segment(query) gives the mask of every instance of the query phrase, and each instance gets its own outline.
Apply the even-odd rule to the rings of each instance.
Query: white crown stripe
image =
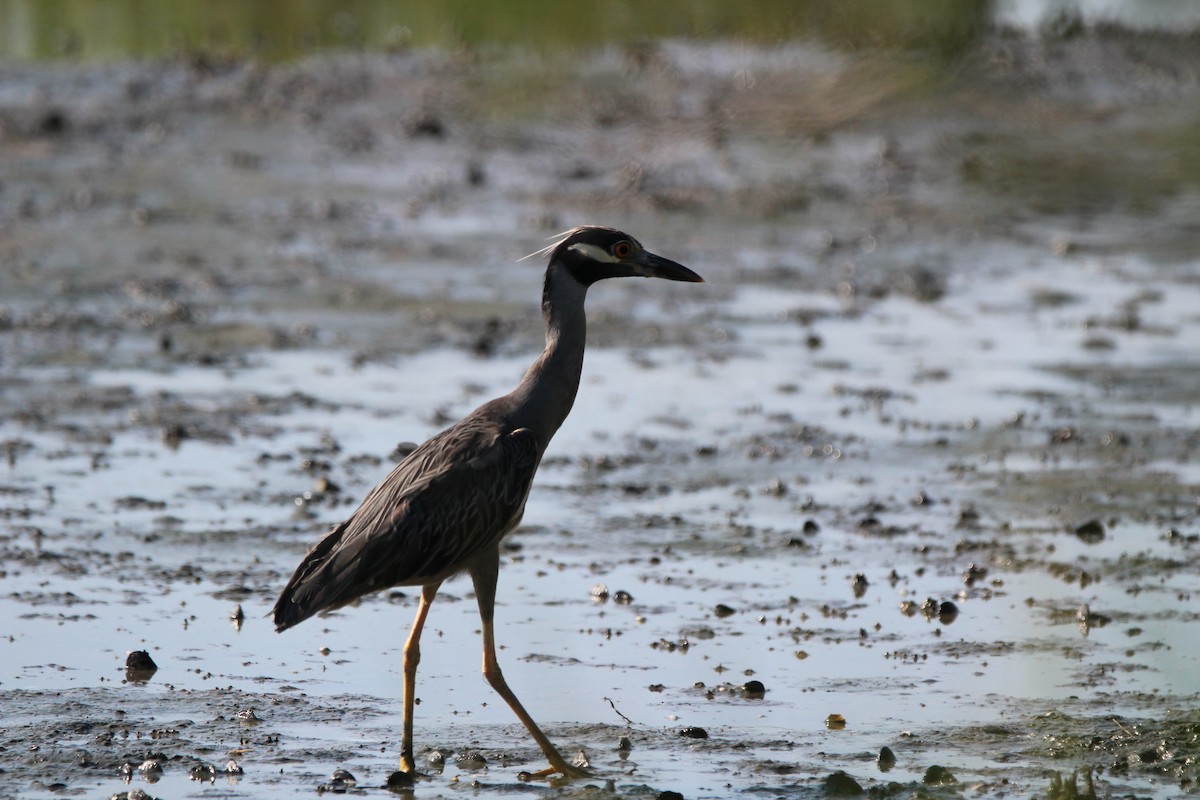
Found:
[[[599,263],[619,263],[621,260],[614,256],[607,251],[590,243],[575,243],[568,248],[568,250],[577,252],[590,259]]]

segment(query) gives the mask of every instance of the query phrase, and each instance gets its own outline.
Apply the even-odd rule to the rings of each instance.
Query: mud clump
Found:
[[[826,777],[823,782],[824,791],[828,796],[841,797],[855,797],[863,795],[865,791],[862,785],[856,780],[844,771],[838,770]]]
[[[158,670],[158,666],[148,652],[143,650],[128,652],[125,665],[125,675],[127,680],[134,683],[143,683],[149,681]]]

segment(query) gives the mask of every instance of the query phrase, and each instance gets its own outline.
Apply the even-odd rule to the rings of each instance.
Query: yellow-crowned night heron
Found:
[[[483,675],[517,715],[548,759],[551,767],[534,775],[580,777],[588,773],[565,759],[534,722],[505,681],[496,659],[493,623],[500,540],[520,523],[536,469],[549,442],[570,411],[580,383],[586,336],[585,296],[590,285],[604,278],[638,276],[699,283],[704,279],[684,266],[646,251],[635,238],[612,228],[585,226],[570,231],[541,253],[550,252],[541,308],[547,327],[546,347],[511,393],[485,403],[462,420],[417,447],[368,495],[359,508],[313,547],[296,570],[274,606],[275,627],[280,632],[320,612],[339,608],[369,593],[394,586],[421,586],[421,595],[415,619],[404,648],[403,725],[400,771],[415,773],[412,739],[415,679],[422,628],[441,582],[458,573],[468,571],[473,581],[482,622]]]

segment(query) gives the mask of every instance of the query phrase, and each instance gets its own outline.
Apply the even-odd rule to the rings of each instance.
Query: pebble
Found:
[[[414,783],[414,779],[412,775],[406,772],[396,771],[390,774],[385,785],[389,790],[406,789],[411,788]]]
[[[855,796],[862,795],[864,791],[861,785],[844,771],[839,770],[824,778],[824,793],[829,796]]]
[[[923,778],[923,783],[927,785],[937,786],[946,785],[957,783],[957,779],[946,768],[936,765],[928,767]]]
[[[195,781],[211,783],[215,781],[217,770],[212,764],[196,764],[189,769],[189,779]]]
[[[751,680],[742,685],[741,689],[743,696],[749,699],[762,699],[765,695],[766,689],[763,683],[757,680]]]
[[[131,681],[147,681],[157,671],[158,667],[147,651],[140,650],[128,652],[125,667],[126,678]]]
[[[1105,536],[1105,529],[1103,525],[1099,520],[1093,519],[1082,524],[1074,530],[1075,535],[1082,541],[1088,544],[1096,544],[1104,540]]]

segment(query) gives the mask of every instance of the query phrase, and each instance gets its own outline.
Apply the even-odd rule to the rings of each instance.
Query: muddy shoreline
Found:
[[[411,592],[389,592],[276,637],[263,617],[301,552],[387,472],[398,444],[423,438],[514,382],[540,346],[540,264],[516,261],[557,231],[585,221],[617,225],[707,277],[701,292],[603,285],[590,296],[589,354],[579,403],[550,450],[502,570],[497,623],[506,675],[554,740],[591,760],[597,779],[552,791],[558,797],[812,796],[836,789],[838,772],[884,796],[1072,796],[1055,780],[1103,795],[1164,796],[1196,787],[1197,545],[1200,253],[1200,51],[1193,38],[1103,30],[1059,40],[999,33],[949,61],[799,43],[775,48],[671,41],[571,58],[508,51],[327,55],[284,66],[203,58],[86,66],[6,64],[0,99],[0,530],[0,797],[220,794],[242,798],[317,791],[337,768],[354,773],[358,791],[379,795],[398,751],[400,649],[415,603]],[[418,710],[419,796],[551,794],[515,778],[541,758],[478,675],[478,623],[468,583],[451,583],[434,609]],[[160,668],[147,683],[129,682],[123,668],[130,650],[148,650]],[[881,747],[898,761],[881,772]]]

